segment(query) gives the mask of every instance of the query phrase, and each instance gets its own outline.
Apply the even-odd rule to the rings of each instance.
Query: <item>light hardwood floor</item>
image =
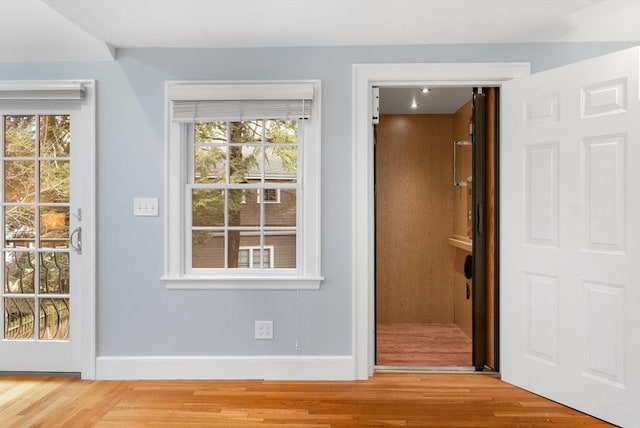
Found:
[[[378,324],[376,333],[377,337],[376,348],[376,364],[382,366],[407,366],[418,367],[422,366],[439,367],[468,367],[472,365],[472,341],[461,329],[454,324],[420,324],[396,323],[394,324]]]
[[[395,426],[418,427],[576,427],[585,428],[609,426],[600,421],[502,382],[495,376],[479,374],[377,374],[368,381],[328,382],[223,381],[82,381],[76,378],[20,376],[0,376],[0,426],[4,428],[46,427],[203,427],[209,426],[234,427],[372,427]]]

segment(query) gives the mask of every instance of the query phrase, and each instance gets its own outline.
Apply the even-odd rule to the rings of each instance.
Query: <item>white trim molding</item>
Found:
[[[352,201],[353,259],[352,330],[352,346],[354,357],[354,371],[357,379],[365,379],[372,375],[374,370],[375,344],[374,270],[375,266],[374,242],[375,236],[373,178],[373,145],[371,87],[376,86],[396,87],[409,86],[500,86],[501,82],[530,74],[530,63],[433,63],[431,64],[354,64],[352,72],[353,126],[353,196]]]
[[[353,356],[147,356],[104,356],[97,359],[97,379],[104,380],[165,379],[236,379],[295,380],[353,380]]]

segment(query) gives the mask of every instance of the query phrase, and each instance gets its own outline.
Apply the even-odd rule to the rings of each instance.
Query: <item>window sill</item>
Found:
[[[195,276],[165,276],[160,278],[165,284],[167,289],[197,290],[198,289],[222,289],[239,290],[246,289],[269,290],[290,290],[303,289],[310,290],[319,289],[324,277],[318,277],[276,276],[272,277],[232,276],[201,277]]]

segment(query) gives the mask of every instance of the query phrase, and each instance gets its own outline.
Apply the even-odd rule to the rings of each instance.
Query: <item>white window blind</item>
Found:
[[[59,81],[0,81],[0,100],[80,100],[85,98],[85,90],[82,82]]]
[[[219,85],[191,85],[183,87],[177,85],[171,88],[168,95],[171,102],[171,117],[174,122],[236,121],[261,118],[262,119],[290,120],[295,119],[309,119],[311,115],[314,89],[312,84],[272,83],[274,84],[249,84],[239,85],[235,84]]]

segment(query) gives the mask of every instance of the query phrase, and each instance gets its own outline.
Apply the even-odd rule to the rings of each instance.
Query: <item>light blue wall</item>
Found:
[[[323,272],[326,280],[319,291],[300,291],[300,326],[302,355],[343,355],[351,353],[351,215],[352,185],[351,66],[356,63],[463,62],[530,61],[535,72],[632,46],[632,43],[600,43],[596,44],[521,44],[322,48],[232,49],[214,50],[186,49],[122,49],[113,63],[0,63],[0,79],[96,79],[98,83],[98,354],[102,356],[133,355],[237,355],[296,354],[296,291],[168,291],[159,280],[163,272],[163,211],[158,218],[132,217],[133,197],[164,197],[164,80],[201,79],[321,79],[323,84],[322,127],[322,225]],[[274,319],[274,341],[254,341],[253,322],[258,319]]]

